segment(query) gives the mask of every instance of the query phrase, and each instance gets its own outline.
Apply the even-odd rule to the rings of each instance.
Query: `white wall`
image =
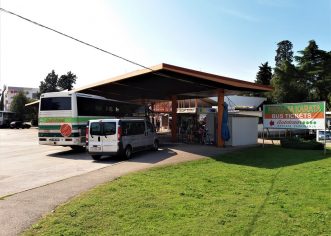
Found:
[[[235,146],[246,145],[250,145],[257,144],[258,134],[258,117],[229,117],[229,128],[231,137],[230,140],[225,143],[227,145]]]

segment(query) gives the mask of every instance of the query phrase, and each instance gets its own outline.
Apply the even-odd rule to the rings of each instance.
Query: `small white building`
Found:
[[[16,87],[8,86],[5,91],[4,96],[4,111],[10,111],[10,107],[13,100],[13,97],[19,93],[21,91],[23,91],[26,97],[32,99],[38,99],[38,93],[39,89],[37,88],[18,87]]]
[[[258,117],[256,116],[241,115],[229,114],[228,121],[228,126],[230,134],[230,139],[224,143],[226,144],[224,145],[237,146],[248,145],[252,145],[257,144],[258,136]]]

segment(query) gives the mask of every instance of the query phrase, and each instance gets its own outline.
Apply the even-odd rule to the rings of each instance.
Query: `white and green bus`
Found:
[[[145,116],[145,107],[140,105],[107,99],[100,96],[78,93],[70,91],[63,92],[54,92],[41,94],[39,108],[39,144],[44,145],[48,145],[69,146],[74,149],[79,149],[86,145],[86,126],[88,121],[92,119],[109,118],[115,118],[131,116]]]

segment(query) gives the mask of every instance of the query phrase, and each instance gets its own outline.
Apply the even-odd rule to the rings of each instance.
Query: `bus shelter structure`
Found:
[[[171,112],[172,118],[171,132],[173,141],[177,140],[177,100],[201,98],[218,96],[217,135],[217,147],[225,146],[221,136],[221,128],[224,104],[224,96],[239,91],[247,91],[262,92],[271,91],[273,87],[253,83],[204,72],[194,70],[163,63],[152,67],[140,70],[105,80],[74,90],[78,92],[103,96],[107,98],[150,105],[151,104],[163,101],[172,101],[172,108]]]

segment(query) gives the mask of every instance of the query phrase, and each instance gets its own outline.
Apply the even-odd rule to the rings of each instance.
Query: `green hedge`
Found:
[[[282,147],[287,148],[302,149],[319,150],[323,150],[324,148],[324,144],[316,141],[314,140],[305,140],[301,138],[296,137],[292,137],[292,138],[281,139],[280,142]]]

